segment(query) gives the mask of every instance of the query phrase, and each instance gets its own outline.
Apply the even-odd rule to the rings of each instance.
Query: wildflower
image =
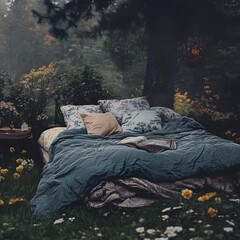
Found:
[[[168,238],[166,237],[158,237],[160,238],[155,238],[155,240],[168,240]]]
[[[164,209],[163,208],[162,213],[167,212],[171,210],[171,207],[169,207]]]
[[[199,197],[198,200],[198,201],[203,202],[208,200],[216,196],[217,195],[216,192],[211,192],[209,193],[208,193],[204,195]]]
[[[177,206],[172,208],[174,209],[172,210],[177,210],[182,209],[182,206]]]
[[[208,214],[212,217],[216,216],[218,212],[218,210],[211,207],[208,209]]]
[[[23,149],[23,151],[22,149],[20,153],[22,154],[26,154],[27,152],[27,150]]]
[[[17,160],[16,158],[16,163],[20,164],[24,161],[23,160],[22,158],[18,158]]]
[[[225,227],[222,229],[226,232],[233,232],[233,228],[231,227]]]
[[[16,204],[14,203],[25,201],[23,198],[13,198],[9,200],[8,204],[11,205]]]
[[[147,233],[151,235],[155,234],[156,232],[156,230],[154,229],[147,229]]]
[[[189,214],[193,213],[195,211],[192,209],[188,210],[187,209],[186,213]]]
[[[143,233],[145,231],[144,227],[139,227],[135,229],[137,233]]]
[[[19,179],[21,175],[19,173],[15,172],[13,175],[14,180],[15,180]]]
[[[3,182],[5,178],[2,176],[0,176],[0,183],[2,180]]]
[[[102,237],[103,236],[100,232],[99,234],[98,232],[97,237]]]
[[[54,224],[60,224],[64,222],[64,219],[62,218],[56,220],[55,219]]]
[[[227,220],[226,219],[226,223],[228,223],[230,225],[235,226],[235,223],[231,221]]]
[[[7,169],[0,169],[0,174],[5,175],[10,171]]]
[[[16,172],[21,173],[23,171],[24,167],[22,165],[18,165],[20,166],[16,167]]]
[[[162,219],[165,220],[169,219],[169,216],[167,215],[162,215]]]
[[[178,226],[172,227],[174,226],[170,226],[168,227],[167,227],[164,233],[166,235],[168,236],[166,237],[172,238],[170,237],[175,237],[177,234],[178,233],[182,231],[184,229],[180,226]]]
[[[30,171],[34,166],[34,160],[32,159],[25,159],[27,160],[23,160],[21,164],[27,171]]]
[[[75,217],[69,217],[69,221],[73,222],[75,219]]]
[[[11,153],[14,153],[15,152],[15,148],[14,147],[10,147],[10,149],[9,149]]]
[[[220,197],[217,197],[213,200],[217,203],[220,204],[222,201]]]
[[[182,190],[181,194],[183,198],[188,199],[190,199],[192,196],[192,192],[193,194],[192,190],[188,189],[183,189],[185,190]]]
[[[189,228],[188,231],[193,232],[195,232],[195,228]]]
[[[208,200],[206,196],[205,195],[200,197],[199,196],[198,201],[203,202],[207,201]]]
[[[4,201],[0,199],[0,206],[3,205],[4,205]]]

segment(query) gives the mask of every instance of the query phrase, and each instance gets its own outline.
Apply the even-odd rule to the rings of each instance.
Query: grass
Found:
[[[26,240],[31,239],[38,240],[48,240],[56,239],[60,240],[95,239],[117,240],[130,239],[189,239],[193,240],[214,239],[240,239],[240,203],[232,201],[231,199],[237,199],[239,196],[230,195],[219,192],[216,195],[221,198],[221,203],[217,203],[213,198],[205,202],[200,202],[196,199],[203,193],[193,193],[193,197],[188,200],[181,197],[175,200],[161,199],[156,203],[148,207],[133,209],[127,209],[110,206],[100,209],[92,209],[81,203],[76,203],[63,209],[43,220],[39,220],[32,217],[30,206],[28,202],[34,195],[38,183],[40,178],[41,166],[37,164],[28,174],[22,174],[21,179],[15,180],[10,178],[0,183],[0,199],[5,199],[5,204],[0,207],[0,239],[11,240]],[[8,199],[14,197],[21,197],[27,200],[10,205],[6,204]],[[210,207],[217,208],[218,212],[215,217],[211,217],[207,212]],[[174,232],[170,227],[166,233],[167,227],[178,226],[178,232]],[[211,189],[205,189],[204,193],[211,191]]]

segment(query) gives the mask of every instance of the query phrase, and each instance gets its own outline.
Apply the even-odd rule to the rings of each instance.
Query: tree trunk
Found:
[[[163,106],[173,108],[174,96],[174,85],[176,73],[176,51],[177,47],[176,32],[176,20],[174,10],[167,11],[162,14],[157,11],[150,17],[146,26],[146,30],[148,35],[148,56],[147,63],[146,76],[143,93],[147,97],[149,101],[151,106]]]

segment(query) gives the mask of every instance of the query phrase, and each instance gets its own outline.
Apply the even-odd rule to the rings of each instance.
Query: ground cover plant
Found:
[[[238,239],[240,235],[240,200],[239,196],[220,192],[216,192],[211,189],[205,189],[201,192],[194,192],[188,189],[183,189],[178,199],[159,199],[158,202],[148,207],[133,209],[129,209],[110,206],[99,209],[93,209],[88,207],[82,203],[76,203],[61,210],[45,219],[36,219],[32,217],[29,201],[34,195],[40,176],[42,165],[36,160],[33,169],[31,163],[29,170],[18,167],[25,164],[24,160],[28,157],[24,149],[9,148],[8,160],[12,164],[5,164],[0,170],[2,178],[0,184],[0,239],[17,239],[21,240],[32,239],[39,239],[43,240],[52,239],[152,239],[160,240],[173,239],[189,239],[193,240],[210,239]],[[20,175],[14,178],[15,173]]]

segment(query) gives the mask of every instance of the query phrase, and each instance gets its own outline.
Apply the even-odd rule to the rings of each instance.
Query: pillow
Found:
[[[83,121],[81,117],[81,114],[88,113],[100,113],[102,112],[100,106],[98,105],[77,105],[79,106],[71,105],[67,105],[65,106],[61,106],[61,110],[64,118],[65,123],[68,129],[77,128],[83,128],[85,127]]]
[[[119,100],[115,99],[109,100],[99,100],[98,102],[100,105],[104,113],[105,112],[111,112],[117,119],[119,123],[121,123],[124,113],[129,112],[140,110],[146,110],[150,109],[150,106],[146,98],[147,97],[140,97],[136,98]]]
[[[156,110],[162,112],[163,120],[164,122],[168,122],[170,119],[177,118],[181,117],[181,115],[177,113],[173,110],[169,108],[157,106],[155,107],[151,107],[150,110]]]
[[[60,133],[67,129],[66,127],[56,127],[43,131],[38,140],[39,145],[45,150],[48,151],[51,144],[56,138]]]
[[[122,120],[122,126],[123,132],[132,132],[143,133],[150,132],[154,130],[158,130],[162,129],[163,120],[161,111],[151,110],[144,110],[140,111],[136,111],[129,113],[125,113]]]
[[[122,129],[115,117],[112,113],[98,113],[96,114],[92,114],[86,115],[88,114],[83,114],[81,115],[85,125],[87,129],[88,134],[90,135],[94,135],[107,136],[113,134],[122,132]]]

